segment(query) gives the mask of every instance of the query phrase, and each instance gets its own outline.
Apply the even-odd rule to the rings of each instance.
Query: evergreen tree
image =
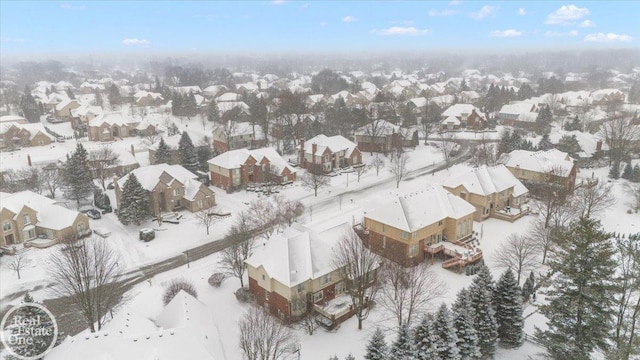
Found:
[[[474,326],[474,311],[471,302],[469,291],[464,288],[458,292],[456,301],[453,307],[454,310],[453,317],[454,326],[458,340],[457,344],[461,358],[466,360],[481,359],[481,354],[478,342],[478,335]]]
[[[171,154],[170,149],[161,136],[161,138],[158,147],[155,153],[155,160],[154,164],[158,164],[162,163],[171,164]]]
[[[568,153],[572,157],[576,158],[582,150],[580,145],[577,139],[576,135],[563,135],[559,141],[557,145],[558,150]]]
[[[209,168],[208,165],[208,160],[212,158],[212,154],[211,147],[207,144],[205,145],[197,147],[198,168],[200,171],[207,172]]]
[[[628,162],[625,167],[620,177],[624,179],[631,180],[633,179],[633,172],[632,167],[630,162]]]
[[[494,316],[494,311],[492,307],[493,287],[493,283],[489,269],[483,265],[473,280],[470,290],[471,303],[475,313],[474,326],[478,336],[478,342],[482,356],[486,357],[491,356],[495,353],[495,345],[497,337],[497,325]]]
[[[557,249],[552,254],[548,265],[554,275],[550,280],[546,293],[548,303],[539,307],[540,311],[547,319],[548,330],[542,331],[536,328],[536,334],[546,349],[549,356],[556,359],[590,359],[593,351],[597,348],[605,350],[608,346],[608,340],[613,326],[612,322],[615,303],[615,280],[617,265],[615,258],[615,247],[610,240],[612,235],[603,231],[599,221],[582,217],[567,230],[558,234]]]
[[[628,102],[631,103],[636,103],[636,104],[640,103],[640,81],[635,81],[631,87],[628,96]]]
[[[571,122],[567,122],[565,125],[565,130],[570,131],[582,131],[582,124],[579,119],[577,115],[572,119],[572,121]]]
[[[436,348],[434,345],[437,340],[432,328],[432,321],[430,317],[425,315],[413,331],[413,341],[416,357],[417,360],[442,360],[439,356]]]
[[[620,177],[620,163],[618,162],[614,162],[611,166],[611,167],[609,171],[609,177],[613,179],[619,179]]]
[[[535,121],[535,125],[537,133],[546,133],[548,129],[551,124],[552,120],[553,120],[551,111],[549,106],[543,106],[540,110]]]
[[[102,108],[103,106],[104,101],[101,93],[97,90],[94,93],[95,105]]]
[[[63,193],[65,198],[71,200],[75,200],[79,208],[81,202],[79,201],[93,194],[94,186],[91,171],[88,162],[88,153],[81,143],[78,143],[75,151],[68,159],[63,168],[63,178],[64,184]]]
[[[522,296],[523,302],[527,302],[533,294],[535,290],[535,284],[534,273],[532,272],[531,271],[530,275],[525,281],[522,288]]]
[[[463,78],[463,79],[460,86],[460,91],[468,91],[470,90],[466,82],[466,79]]]
[[[381,329],[377,328],[368,343],[366,349],[365,360],[388,360],[388,347],[383,333]]]
[[[66,93],[70,100],[71,99],[76,99],[76,98],[71,89],[69,88],[68,87],[65,91]]]
[[[20,104],[20,108],[24,117],[31,123],[35,123],[40,122],[40,117],[42,114],[41,109],[29,90],[28,86],[25,86],[24,93],[21,99]]]
[[[180,165],[181,165],[191,172],[197,171],[198,167],[198,163],[197,152],[189,135],[186,131],[183,131],[179,144]]]
[[[390,360],[411,360],[415,359],[413,345],[409,327],[406,323],[400,327],[397,337],[391,348],[390,355]]]
[[[445,359],[457,360],[461,358],[458,347],[457,348],[458,338],[453,323],[451,315],[446,305],[447,304],[442,304],[437,312],[433,322],[433,332],[436,337],[436,342],[433,344],[440,358]]]
[[[125,182],[123,186],[121,195],[120,208],[118,212],[118,217],[122,224],[127,225],[132,223],[139,225],[144,221],[152,217],[151,210],[148,198],[146,192],[138,180],[134,173],[130,173],[128,178]]]
[[[538,144],[537,148],[538,150],[542,150],[544,151],[553,148],[553,145],[550,140],[549,133],[545,133],[542,137]]]
[[[640,165],[636,164],[633,169],[632,175],[632,179],[630,179],[634,182],[640,182]]]
[[[345,358],[345,360],[355,360],[355,358],[350,352]]]
[[[524,340],[523,333],[524,320],[522,314],[522,302],[520,289],[513,271],[509,268],[503,273],[496,286],[495,302],[496,306],[496,312],[495,316],[498,327],[498,338],[505,347],[519,347]]]
[[[108,92],[108,96],[109,104],[112,106],[121,104],[121,98],[120,91],[117,85],[113,84],[109,87]]]
[[[209,104],[207,108],[207,117],[208,121],[214,122],[216,123],[220,123],[220,114],[219,109],[215,100],[212,100]]]

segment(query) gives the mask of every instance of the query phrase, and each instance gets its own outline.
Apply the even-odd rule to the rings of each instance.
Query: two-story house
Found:
[[[88,136],[90,141],[114,141],[114,140],[126,137],[134,136],[136,132],[136,128],[139,122],[128,116],[118,113],[104,113],[88,120]]]
[[[339,135],[328,137],[324,135],[318,135],[308,140],[300,142],[300,148],[298,152],[298,164],[309,171],[314,172],[329,172],[334,169],[361,164],[362,162],[362,155],[356,144]]]
[[[197,180],[198,176],[192,173],[179,165],[169,165],[164,163],[137,168],[114,182],[115,188],[116,200],[119,208],[122,196],[122,189],[125,183],[131,174],[135,174],[141,185],[147,191],[153,215],[157,215],[163,212],[186,209],[193,212],[211,208],[215,205],[215,193],[206,186]]]
[[[72,110],[79,108],[81,104],[77,100],[73,99],[68,99],[55,105],[55,116],[59,119],[61,119],[66,121],[70,121],[72,117]]]
[[[535,125],[536,120],[539,112],[539,108],[535,103],[525,102],[513,102],[515,103],[503,105],[497,116],[498,122],[502,125],[518,127],[528,129],[532,129]]]
[[[463,247],[466,242],[472,239],[473,231],[473,217],[476,210],[473,205],[447,191],[440,186],[433,186],[426,189],[398,197],[371,210],[365,212],[363,224],[365,233],[364,240],[371,250],[390,260],[394,261],[404,266],[414,266],[425,259],[430,245],[434,246],[442,242],[448,242]]]
[[[25,243],[35,239],[39,236],[51,239],[61,240],[71,237],[81,237],[90,233],[89,221],[86,215],[55,204],[54,200],[29,191],[24,191],[15,193],[8,193],[0,192],[0,246],[8,246]]]
[[[374,120],[374,121],[360,128],[355,131],[355,139],[359,150],[363,152],[376,152],[387,153],[395,149],[400,149],[404,146],[418,146],[418,140],[416,129],[404,128],[384,120]]]
[[[222,189],[227,190],[253,183],[262,183],[267,182],[284,183],[296,180],[296,170],[292,167],[271,147],[266,147],[252,150],[246,149],[240,149],[228,151],[213,158],[208,161],[209,167],[211,184]]]
[[[487,119],[478,108],[471,104],[456,104],[451,106],[442,113],[441,130],[457,130],[461,129],[464,130],[468,129],[473,130],[479,130],[484,129],[487,125]]]
[[[568,193],[572,193],[575,187],[576,176],[578,170],[576,162],[566,153],[556,149],[551,149],[546,151],[539,151],[515,150],[510,153],[502,155],[500,161],[503,164],[512,172],[514,176],[525,183],[536,184],[554,184],[563,187]]]
[[[323,231],[317,232],[299,224],[295,224],[282,232],[274,235],[262,246],[255,249],[254,253],[245,261],[249,279],[249,288],[255,297],[257,304],[266,308],[272,313],[287,322],[294,321],[312,310],[327,318],[335,325],[352,316],[351,300],[344,294],[348,288],[347,279],[343,278],[340,269],[336,268],[332,261],[334,249],[340,240],[350,232],[355,232],[348,222]]]
[[[17,149],[23,147],[42,146],[51,144],[55,139],[47,133],[44,127],[41,123],[32,123],[22,124],[16,122],[12,123],[0,124],[0,150],[4,150]]]
[[[256,124],[252,124],[248,122],[236,122],[230,121],[224,126],[219,126],[214,129],[212,134],[213,146],[218,153],[222,153],[226,151],[244,148],[253,148],[265,146],[266,140],[261,126]]]
[[[481,221],[489,217],[495,217],[501,219],[512,221],[524,215],[527,211],[521,211],[521,206],[525,203],[528,190],[503,164],[491,167],[483,166],[465,171],[458,175],[447,178],[442,184],[446,190],[462,198],[476,207],[474,221]]]

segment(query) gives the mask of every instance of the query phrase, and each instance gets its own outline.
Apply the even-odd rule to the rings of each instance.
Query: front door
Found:
[[[15,244],[15,241],[14,234],[10,234],[5,236],[5,241],[6,245],[11,245]]]

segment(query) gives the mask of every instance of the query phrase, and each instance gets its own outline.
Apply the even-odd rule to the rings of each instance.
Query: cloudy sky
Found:
[[[393,50],[426,51],[437,49],[499,50],[504,49],[549,49],[619,47],[638,47],[640,43],[640,1],[561,2],[553,1],[501,1],[493,2],[471,1],[281,1],[237,1],[233,2],[105,1],[39,1],[35,2],[2,0],[0,4],[0,48],[4,54],[34,53],[153,52],[192,51],[204,52],[337,51],[386,51]]]

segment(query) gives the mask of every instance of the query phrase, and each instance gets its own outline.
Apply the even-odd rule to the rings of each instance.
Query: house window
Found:
[[[419,243],[409,244],[409,252],[408,256],[410,257],[414,257],[418,255],[419,247]]]
[[[266,280],[266,276],[263,274],[262,276],[262,280]]]
[[[34,228],[31,228],[31,229],[23,231],[23,234],[24,240],[30,240],[35,238],[36,237],[36,233]]]
[[[441,219],[438,223],[439,226],[442,226],[443,225],[443,221]]]
[[[179,188],[177,189],[173,189],[173,195],[175,196],[179,196],[180,194],[180,190]]]
[[[408,232],[402,231],[402,238],[403,240],[407,240],[408,239],[408,235],[410,234],[406,233]]]
[[[386,236],[383,236],[382,239],[382,248],[385,249],[386,247]]]
[[[202,209],[203,207],[203,202],[200,198],[198,201],[197,199],[197,207],[198,209]]]
[[[341,282],[337,284],[336,283],[335,290],[336,295],[339,294],[341,294],[345,292],[345,286],[344,282]]]
[[[304,283],[300,284],[297,287],[297,292],[299,293],[304,291],[304,287],[305,289]]]
[[[384,224],[382,224],[382,233],[385,233],[386,231],[386,225]]]
[[[3,231],[9,231],[13,228],[12,227],[11,223],[7,221],[8,222],[3,223],[2,227]]]
[[[318,291],[320,292],[315,293],[313,297],[313,299],[314,303],[315,303],[323,299],[323,291]]]
[[[29,214],[25,214],[23,217],[23,224],[26,225],[30,224],[30,216]]]
[[[324,285],[331,281],[331,276],[330,274],[326,274],[322,276],[321,280],[321,284]]]
[[[248,174],[253,174],[253,165],[249,165],[248,164],[247,169]]]

